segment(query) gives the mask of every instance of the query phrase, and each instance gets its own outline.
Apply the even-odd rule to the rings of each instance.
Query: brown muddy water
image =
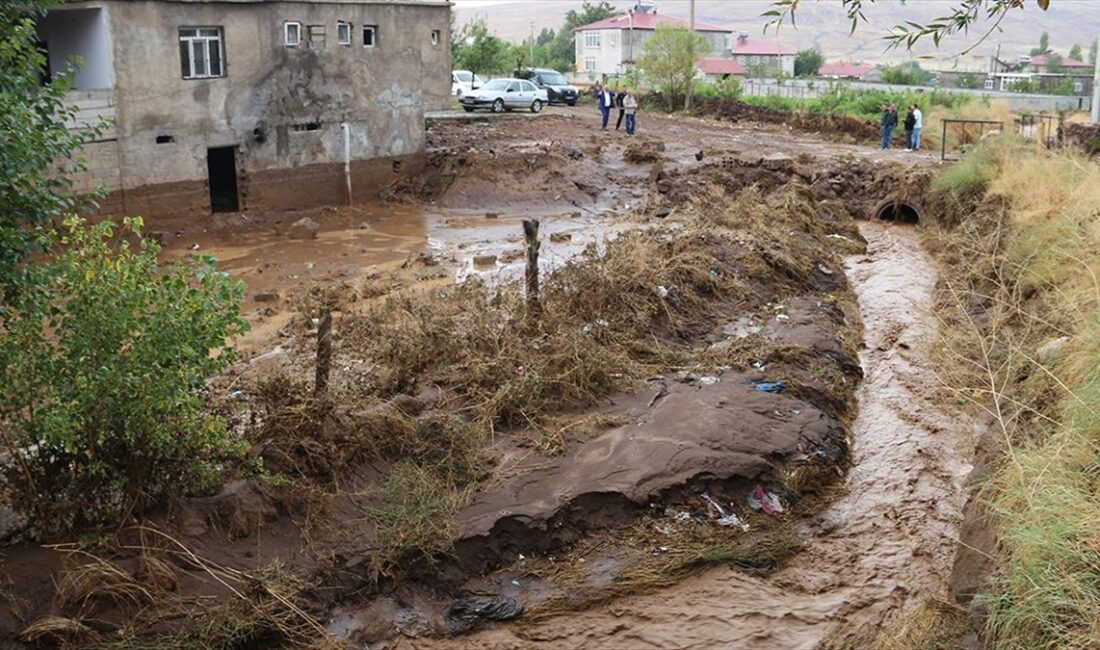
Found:
[[[845,481],[845,493],[804,528],[805,549],[769,579],[728,568],[715,569],[657,593],[626,598],[606,606],[534,625],[504,625],[465,637],[431,641],[403,639],[398,647],[497,648],[814,648],[827,644],[867,644],[875,632],[928,597],[944,593],[950,575],[965,501],[964,485],[971,468],[966,460],[973,448],[974,428],[965,418],[936,402],[932,391],[938,384],[927,357],[938,327],[931,308],[937,271],[912,228],[865,221],[859,226],[868,243],[867,253],[846,260],[846,273],[858,297],[865,330],[865,349],[860,353],[865,379],[859,391],[860,412],[853,426],[853,465]]]

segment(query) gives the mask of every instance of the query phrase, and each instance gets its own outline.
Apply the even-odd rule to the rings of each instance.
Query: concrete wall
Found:
[[[103,8],[73,8],[59,7],[37,22],[36,26],[39,39],[47,43],[50,69],[55,76],[69,70],[74,56],[83,60],[83,65],[77,66],[75,78],[75,90],[111,89],[114,82],[112,64],[110,34],[108,27],[108,10]]]
[[[400,163],[402,173],[415,172],[424,150],[424,111],[450,106],[449,7],[439,4],[272,2],[175,2],[125,0],[109,2],[116,81],[114,96],[120,186],[110,202],[133,214],[192,214],[209,210],[206,155],[209,147],[236,146],[241,209],[305,207],[345,201],[343,123],[350,125],[354,197],[364,201],[395,179],[394,162]],[[197,26],[222,28],[226,76],[212,79],[182,79],[178,29]],[[304,42],[297,48],[284,46],[283,22],[301,22]],[[325,25],[325,48],[310,48],[306,42],[309,25]],[[337,45],[337,20],[353,23],[351,46]],[[377,25],[377,42],[374,48],[363,48],[362,25]],[[439,44],[431,45],[431,30],[440,30]],[[320,124],[317,130],[295,130],[306,124]]]
[[[577,32],[575,37],[576,59],[577,72],[591,72],[601,75],[622,72],[622,66],[625,56],[624,30],[616,29],[605,29],[607,30],[589,30],[585,32]],[[600,34],[600,47],[592,47],[585,45],[584,34],[596,31]],[[596,70],[588,70],[585,63],[588,58],[595,59]]]

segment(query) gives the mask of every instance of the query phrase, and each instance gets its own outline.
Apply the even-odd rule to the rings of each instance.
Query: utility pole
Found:
[[[691,61],[691,71],[689,79],[685,106],[685,111],[691,111],[693,107],[694,84],[696,67],[696,60]],[[690,11],[689,28],[693,42],[696,35],[695,28],[695,0],[690,0]]]
[[[1091,112],[1091,123],[1095,124],[1100,123],[1100,56],[1098,56],[1094,66],[1094,73]]]

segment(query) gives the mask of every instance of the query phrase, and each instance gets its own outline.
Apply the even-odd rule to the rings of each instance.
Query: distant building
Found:
[[[706,81],[713,82],[724,80],[732,76],[744,76],[747,70],[733,58],[705,58],[700,60],[696,63],[697,71],[702,74]]]
[[[822,78],[833,79],[855,80],[862,81],[867,80],[876,73],[877,69],[875,65],[860,62],[856,63],[845,61],[826,63],[819,68],[817,75]]]
[[[63,71],[73,55],[85,60],[68,100],[80,110],[73,128],[105,118],[112,122],[108,131],[81,151],[88,169],[73,177],[77,191],[103,187],[109,192],[101,211],[153,215],[270,208],[283,209],[346,202],[350,177],[354,200],[367,201],[400,173],[414,172],[425,161],[425,111],[450,106],[450,4],[445,0],[300,0],[294,3],[237,0],[97,0],[54,4],[37,22],[38,37],[48,54],[47,76]]]
[[[735,38],[732,32],[727,40],[725,49],[730,57],[751,72],[753,68],[761,66],[767,75],[773,75],[781,71],[787,75],[793,76],[795,58],[797,53],[794,48],[785,46],[774,40],[760,39],[750,39],[747,32],[742,31],[737,34]]]
[[[1011,91],[1025,88],[1041,93],[1053,92],[1083,96],[1092,94],[1094,66],[1065,56],[1061,58],[1061,67],[1055,66],[1052,61],[1053,52],[1049,51],[1042,54],[1033,56],[1025,55],[1019,57],[1015,63],[1009,63],[995,59],[991,62],[989,74],[985,77],[982,87],[988,90]]]
[[[659,25],[667,25],[689,27],[688,21],[658,13],[654,5],[647,3],[637,3],[628,13],[574,28],[576,71],[600,76],[621,74],[633,67],[637,59],[643,55],[645,42],[651,38]],[[706,38],[710,46],[709,56],[714,57],[728,56],[732,30],[696,20],[695,31]]]

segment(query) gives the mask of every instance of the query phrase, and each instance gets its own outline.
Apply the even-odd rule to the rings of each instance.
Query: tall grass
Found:
[[[988,610],[987,640],[993,648],[1093,648],[1100,645],[1100,280],[1100,166],[1073,152],[1048,153],[1008,138],[982,143],[967,159],[942,174],[933,187],[943,206],[954,205],[962,218],[938,235],[944,250],[947,304],[955,303],[949,322],[960,329],[945,333],[946,362],[970,369],[955,374],[956,390],[990,413],[1003,451],[1002,463],[984,487],[984,501],[999,535],[1002,568],[982,598]],[[1059,353],[1038,350],[1056,337],[1069,337]]]

